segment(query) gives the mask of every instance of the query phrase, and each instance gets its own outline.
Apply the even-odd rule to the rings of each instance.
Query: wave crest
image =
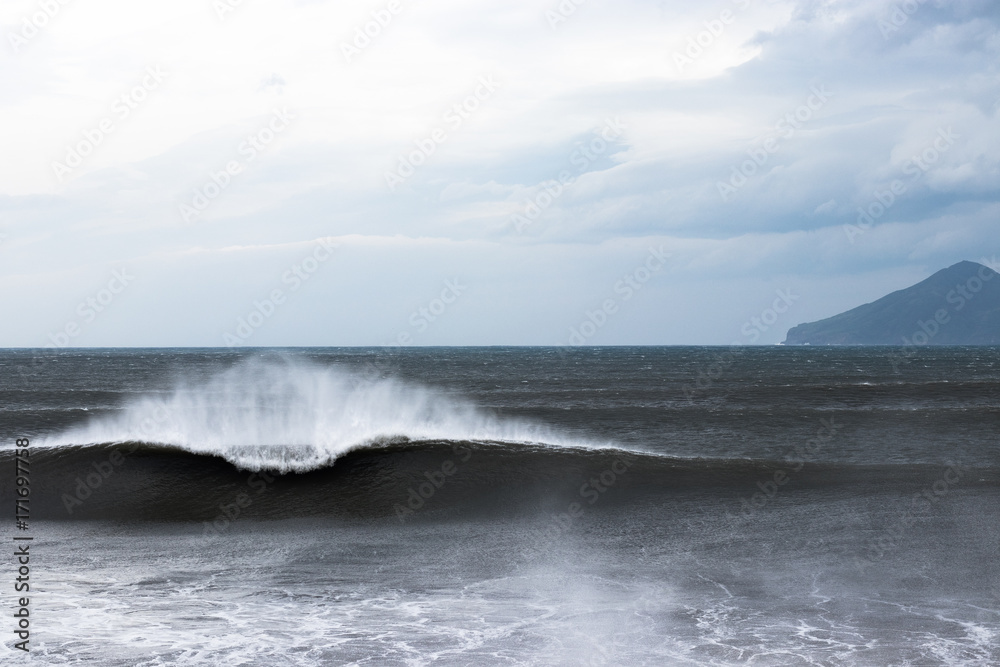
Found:
[[[140,442],[179,447],[192,452],[220,455],[242,468],[253,469],[306,470],[326,465],[352,449],[421,440],[441,440],[528,443],[581,447],[586,444],[570,441],[546,427],[511,418],[502,418],[446,392],[390,378],[371,379],[339,367],[325,367],[289,357],[246,360],[196,385],[184,380],[163,395],[147,395],[128,402],[116,413],[105,415],[47,440],[45,444],[56,446]]]

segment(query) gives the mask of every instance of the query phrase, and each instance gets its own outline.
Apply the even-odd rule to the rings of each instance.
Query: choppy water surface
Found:
[[[153,350],[7,351],[0,354],[0,431],[7,468],[14,437],[31,437],[33,446],[33,661],[47,664],[176,665],[536,665],[980,665],[1000,662],[1000,447],[1000,349],[930,347],[902,357],[897,349],[543,348],[399,350]],[[29,660],[5,642],[4,664]],[[0,480],[4,502],[13,505],[11,479]]]

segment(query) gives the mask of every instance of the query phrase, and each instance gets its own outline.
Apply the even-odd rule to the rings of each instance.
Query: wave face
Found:
[[[48,448],[32,452],[32,462],[43,475],[45,489],[32,498],[32,516],[52,520],[211,521],[244,494],[251,500],[239,509],[240,516],[266,520],[323,517],[357,520],[462,520],[529,515],[559,515],[574,503],[603,511],[635,510],[649,503],[670,515],[676,499],[697,500],[704,508],[720,506],[738,519],[746,513],[743,501],[766,486],[776,470],[784,469],[793,479],[777,498],[782,501],[833,493],[857,499],[888,493],[910,494],[940,478],[941,470],[933,466],[814,464],[794,473],[786,462],[671,458],[610,448],[591,449],[480,441],[429,440],[358,447],[341,455],[329,465],[317,469],[279,474],[273,470],[241,471],[225,458],[140,442]],[[995,487],[1000,481],[999,469],[957,470],[963,489]],[[15,490],[9,479],[0,479],[0,501],[13,504]],[[12,451],[0,452],[0,466],[13,468]]]
[[[252,470],[303,471],[325,466],[355,448],[406,442],[436,440],[520,443],[543,443],[556,446],[587,446],[570,440],[548,428],[521,420],[500,418],[455,395],[389,378],[372,378],[336,367],[321,366],[299,359],[281,356],[243,361],[199,384],[182,381],[164,395],[148,394],[127,402],[121,410],[97,418],[43,441],[45,447],[136,442],[177,447],[194,453],[219,455],[242,468]]]

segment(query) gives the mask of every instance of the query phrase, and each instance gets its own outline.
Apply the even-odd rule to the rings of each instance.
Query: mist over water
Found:
[[[286,356],[247,359],[197,384],[181,379],[171,391],[134,397],[117,411],[97,417],[45,440],[47,446],[81,445],[132,442],[176,446],[192,452],[221,455],[241,467],[251,469],[304,470],[323,466],[355,448],[422,440],[471,441],[544,444],[555,446],[587,446],[583,441],[573,441],[549,427],[521,419],[498,416],[458,396],[395,378],[369,377],[336,365],[326,366]]]
[[[45,353],[30,375],[16,374],[39,352],[0,352],[0,435],[33,438],[32,471],[39,484],[31,514],[40,536],[37,652],[47,664],[183,665],[473,664],[478,665],[972,665],[1000,664],[1000,456],[995,431],[1000,398],[1000,349],[922,348],[900,360],[898,349],[680,348],[438,348],[390,352],[376,349],[260,350],[81,350]],[[14,506],[12,479],[0,477],[0,501]],[[12,466],[10,451],[0,451],[0,464]]]

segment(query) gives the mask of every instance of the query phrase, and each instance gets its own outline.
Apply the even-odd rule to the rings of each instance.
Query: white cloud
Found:
[[[387,3],[243,2],[221,19],[207,0],[184,0],[147,7],[119,0],[67,3],[15,52],[10,41],[40,9],[33,0],[12,0],[0,6],[0,113],[4,126],[0,171],[0,256],[6,306],[28,317],[0,323],[0,345],[39,345],[79,298],[122,264],[144,275],[111,317],[80,335],[79,344],[218,344],[217,335],[300,246],[325,235],[345,239],[344,260],[323,279],[326,289],[306,292],[256,339],[271,344],[378,343],[426,292],[457,271],[476,280],[479,297],[469,296],[448,327],[427,333],[426,343],[552,343],[649,241],[670,243],[678,262],[638,313],[617,318],[594,342],[729,342],[728,319],[774,280],[810,283],[830,307],[835,281],[871,276],[872,291],[896,286],[899,277],[1000,251],[993,228],[1000,185],[998,15],[989,2],[928,3],[885,36],[880,26],[894,3],[840,2],[585,3],[553,29],[545,15],[559,3],[493,0],[473,6],[456,0],[399,1],[401,8],[349,62],[342,51]],[[875,225],[851,243],[843,229],[949,126],[959,138],[913,180]],[[234,159],[242,166],[194,223],[185,223],[177,211]],[[521,234],[510,221],[565,170],[573,180]],[[239,146],[266,127],[275,107],[290,109],[295,121],[247,161]],[[390,192],[384,176],[438,129],[445,133],[405,182]],[[107,120],[114,126],[62,181],[52,168]],[[726,201],[718,190],[770,138],[776,146]],[[627,128],[599,154],[580,163],[579,154],[614,117]],[[158,67],[167,75],[122,114],[116,105]],[[792,128],[777,123],[806,106],[818,85],[833,94]],[[499,83],[471,109],[453,109],[475,95],[483,76]]]

